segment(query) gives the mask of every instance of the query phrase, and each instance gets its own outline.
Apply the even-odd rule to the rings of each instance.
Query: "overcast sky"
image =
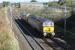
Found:
[[[0,0],[0,2],[6,1],[13,2],[30,2],[32,0]],[[36,1],[40,2],[44,2],[55,1],[59,1],[57,0],[36,0]]]

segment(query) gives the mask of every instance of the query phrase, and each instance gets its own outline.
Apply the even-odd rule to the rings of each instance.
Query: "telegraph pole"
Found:
[[[66,34],[66,15],[67,17],[66,12],[67,14],[66,6],[66,2],[65,4],[65,13],[64,11],[65,15],[64,27],[64,34]]]
[[[10,2],[9,7],[9,12],[8,12],[10,16],[9,16],[11,19],[11,28],[12,26],[12,6]]]

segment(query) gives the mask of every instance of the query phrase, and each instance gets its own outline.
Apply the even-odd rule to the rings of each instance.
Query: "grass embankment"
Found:
[[[21,11],[25,11],[28,12],[36,16],[41,16],[49,19],[53,19],[54,21],[62,19],[67,18],[71,16],[71,7],[67,7],[66,11],[65,13],[65,9],[64,6],[52,6],[48,7],[43,7],[39,9],[38,7],[36,12],[33,8],[31,9],[26,8],[26,10],[23,6],[21,9]],[[66,12],[66,16],[65,18],[65,14]],[[29,11],[27,11],[27,10],[28,10]]]
[[[14,35],[14,31],[13,33],[10,23],[10,21],[8,19],[6,14],[7,14],[6,8],[0,8],[0,50],[20,50],[18,42]]]
[[[21,8],[13,8],[13,15],[16,16],[19,14],[19,16],[21,12],[26,12],[36,16],[39,16],[44,17],[50,19],[54,19],[52,20],[56,21],[61,19],[68,18],[71,16],[71,10],[72,12],[71,7],[69,7],[67,6],[66,12],[65,11],[64,6],[57,6],[59,7],[55,6],[46,7],[42,6],[44,7],[39,7],[39,9],[36,5],[36,7],[30,6],[32,7],[26,6],[28,7],[24,6],[19,7]],[[66,14],[66,17],[65,16],[65,12]]]

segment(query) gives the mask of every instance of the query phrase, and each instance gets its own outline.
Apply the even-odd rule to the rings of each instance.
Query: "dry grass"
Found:
[[[10,23],[8,19],[6,13],[7,15],[6,8],[1,8],[0,11],[0,50],[20,50],[18,42],[14,35],[14,34],[10,25]]]
[[[21,11],[20,8],[16,8],[14,7],[12,12],[14,16],[18,16],[19,15]]]

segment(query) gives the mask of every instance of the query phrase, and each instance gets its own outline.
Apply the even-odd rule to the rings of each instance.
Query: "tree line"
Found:
[[[43,3],[44,5],[53,6],[61,6],[66,4],[68,6],[72,6],[72,0],[60,0],[57,2],[47,2]],[[3,7],[5,7],[9,5],[11,3],[9,2],[3,1]],[[20,3],[14,3],[15,7],[21,8],[20,7]],[[31,2],[38,2],[35,0],[31,0]]]

